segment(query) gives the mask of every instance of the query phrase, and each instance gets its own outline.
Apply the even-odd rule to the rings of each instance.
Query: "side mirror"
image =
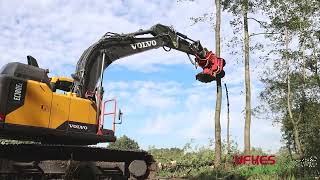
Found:
[[[119,121],[122,121],[122,117],[123,113],[122,113],[121,109],[119,109],[118,118],[119,116]]]
[[[122,113],[121,109],[119,109],[118,114],[118,119],[120,121],[114,124],[122,124],[122,120],[123,112]]]

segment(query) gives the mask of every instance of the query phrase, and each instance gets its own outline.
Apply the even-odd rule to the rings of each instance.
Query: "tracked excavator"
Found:
[[[196,75],[196,79],[202,82],[207,83],[224,77],[225,59],[216,56],[213,52],[203,47],[200,42],[192,39],[168,26],[157,24],[146,30],[139,30],[133,33],[121,34],[108,32],[98,41],[85,50],[77,63],[75,73],[70,76],[73,78],[61,77],[48,77],[49,70],[41,68],[33,56],[27,56],[27,64],[12,62],[4,65],[0,71],[0,136],[5,139],[18,140],[19,143],[0,144],[0,177],[40,177],[46,179],[61,177],[66,179],[71,172],[72,178],[95,179],[110,177],[120,177],[126,179],[146,179],[155,168],[152,156],[145,151],[114,150],[96,146],[88,146],[108,142],[116,142],[115,132],[117,123],[121,123],[122,111],[117,112],[115,99],[103,101],[104,90],[102,86],[103,74],[106,68],[116,60],[132,55],[158,48],[162,48],[166,51],[173,49],[187,54],[192,64],[196,67],[201,67],[202,71]],[[104,117],[108,115],[113,115],[113,124],[112,129],[104,129]],[[114,105],[114,112],[105,112],[105,107],[109,104]],[[90,169],[90,178],[84,173],[84,169]],[[21,143],[19,141],[28,142],[32,141],[32,143]],[[118,113],[119,119],[115,119]]]

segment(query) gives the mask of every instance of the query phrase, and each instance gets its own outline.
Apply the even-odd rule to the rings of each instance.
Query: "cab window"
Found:
[[[72,85],[73,83],[69,81],[57,80],[59,81],[57,81],[54,83],[51,82],[52,90],[54,92],[61,94],[66,94],[66,93],[71,91]]]

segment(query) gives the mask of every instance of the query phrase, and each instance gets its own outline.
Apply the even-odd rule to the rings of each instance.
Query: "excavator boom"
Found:
[[[136,32],[127,34],[106,33],[100,40],[85,50],[78,62],[75,73],[71,76],[75,79],[73,90],[79,97],[85,97],[85,93],[94,91],[101,74],[101,70],[105,70],[110,64],[119,59],[128,56],[140,53],[157,48],[162,47],[167,51],[174,49],[196,57],[195,62],[192,62],[199,64],[203,69],[207,69],[207,71],[201,72],[207,75],[206,80],[202,80],[200,76],[197,79],[203,82],[207,81],[208,82],[214,80],[218,74],[222,71],[224,63],[219,63],[225,60],[216,57],[212,52],[210,56],[208,56],[209,51],[202,47],[200,41],[195,41],[189,38],[185,35],[176,31],[171,27],[159,24],[153,26],[148,30],[140,30]],[[105,55],[105,61],[102,69],[102,59],[104,53]],[[205,61],[205,64],[199,62]]]

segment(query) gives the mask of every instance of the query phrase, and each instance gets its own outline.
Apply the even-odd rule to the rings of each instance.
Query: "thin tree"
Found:
[[[226,163],[228,163],[230,158],[230,150],[231,152],[230,147],[231,149],[230,144],[230,110],[229,105],[230,107],[229,100],[228,91],[226,83],[224,83],[226,92],[227,104],[227,150],[226,159]]]
[[[287,108],[289,116],[289,118],[292,124],[293,128],[294,138],[294,142],[296,146],[297,150],[297,155],[298,153],[299,158],[301,158],[303,154],[302,147],[300,140],[298,125],[301,119],[301,111],[299,114],[299,118],[298,116],[297,120],[294,120],[292,111],[291,100],[291,90],[290,71],[290,64],[288,56],[289,52],[289,40],[288,29],[289,28],[285,27],[285,46],[286,54],[285,56],[287,68]]]
[[[244,139],[244,153],[246,154],[250,154],[250,136],[251,116],[251,96],[250,77],[250,71],[249,56],[250,50],[249,39],[248,20],[248,8],[249,4],[248,0],[243,0],[243,15],[244,35],[244,39],[245,67],[245,87],[246,97],[245,116],[245,120]]]
[[[245,76],[245,115],[244,138],[244,154],[250,154],[251,143],[250,142],[250,137],[251,115],[251,92],[250,71],[250,56],[251,50],[257,50],[261,49],[262,45],[261,43],[256,43],[256,45],[250,47],[250,37],[259,35],[270,34],[267,32],[253,33],[249,34],[249,19],[257,23],[262,27],[264,27],[265,22],[264,22],[252,17],[248,17],[249,12],[252,13],[257,12],[259,4],[257,1],[241,0],[243,1],[231,0],[223,0],[223,6],[224,10],[226,10],[230,12],[234,15],[234,19],[230,23],[234,29],[234,34],[237,34],[242,30],[244,34],[242,38],[238,38],[237,35],[231,40],[232,46],[236,47],[239,43],[243,44],[244,48],[243,54],[244,52]],[[236,53],[233,50],[232,53]]]
[[[217,92],[216,96],[215,117],[214,116],[215,124],[215,154],[214,165],[218,168],[221,164],[222,149],[221,142],[221,129],[220,118],[221,112],[222,92],[221,79],[217,77],[216,82],[216,86],[217,84],[216,91]],[[221,0],[215,0],[215,9],[216,7],[215,18],[216,22],[215,23],[215,38],[216,56],[220,57],[221,42],[220,38],[221,16]],[[204,14],[203,16],[199,17],[192,17],[191,20],[193,20],[194,24],[198,23],[199,22],[211,21],[212,20],[213,12],[212,15]]]
[[[217,168],[221,165],[221,132],[220,117],[221,111],[222,91],[221,80],[222,79],[218,78],[216,80],[217,90],[215,116],[215,158],[214,163]],[[220,34],[221,14],[221,1],[219,0],[215,0],[216,14],[215,33],[215,40],[216,54],[219,58],[220,56]]]

